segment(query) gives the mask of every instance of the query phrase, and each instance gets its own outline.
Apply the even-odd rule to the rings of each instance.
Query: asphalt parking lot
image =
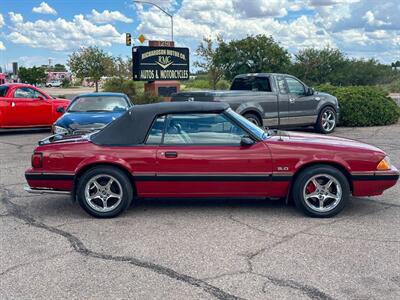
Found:
[[[36,195],[27,194],[23,191],[24,171],[30,164],[30,156],[36,141],[48,135],[48,132],[0,134],[0,299],[44,298],[48,299],[71,298],[192,299],[308,299],[400,299],[400,184],[378,197],[364,198],[352,198],[344,212],[332,219],[314,219],[305,217],[289,206],[279,201],[251,200],[142,200],[119,218],[106,220],[95,219],[85,214],[77,203],[72,204],[68,196]],[[338,128],[335,135],[353,138],[373,144],[385,150],[396,166],[400,168],[400,124],[386,127],[358,128]]]

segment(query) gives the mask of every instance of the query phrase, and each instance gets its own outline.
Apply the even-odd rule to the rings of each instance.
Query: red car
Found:
[[[32,167],[26,171],[25,175],[29,185],[24,188],[30,193],[70,193],[88,213],[96,217],[114,217],[124,211],[136,197],[261,197],[293,199],[297,207],[308,215],[315,217],[330,217],[340,212],[348,201],[350,194],[357,196],[379,195],[385,190],[396,184],[400,174],[382,150],[366,144],[342,138],[312,134],[283,132],[269,133],[264,131],[233,111],[225,103],[189,102],[175,102],[144,105],[137,105],[100,131],[81,137],[51,137],[41,141],[32,156]]]
[[[4,84],[0,86],[0,129],[24,128],[51,127],[54,122],[63,112],[68,105],[70,101],[65,99],[56,99],[31,85],[25,84]]]

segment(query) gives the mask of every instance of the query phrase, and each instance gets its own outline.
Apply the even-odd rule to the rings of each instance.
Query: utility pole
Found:
[[[168,16],[170,17],[171,21],[171,41],[174,41],[174,34],[173,32],[174,28],[173,19],[173,15],[169,13],[158,5],[152,2],[148,1],[147,1],[136,0],[132,2],[134,3],[143,4],[148,4],[156,7]]]

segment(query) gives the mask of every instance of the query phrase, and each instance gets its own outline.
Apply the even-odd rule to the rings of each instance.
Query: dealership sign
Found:
[[[154,81],[161,80],[189,80],[189,48],[163,47],[136,46],[132,48],[133,68],[133,79],[136,80]]]

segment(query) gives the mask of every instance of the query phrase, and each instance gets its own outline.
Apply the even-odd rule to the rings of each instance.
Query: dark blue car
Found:
[[[73,99],[62,116],[53,124],[53,133],[58,134],[85,134],[102,128],[117,118],[130,108],[133,104],[130,101],[127,95],[121,93],[101,92],[97,93],[81,94]]]

